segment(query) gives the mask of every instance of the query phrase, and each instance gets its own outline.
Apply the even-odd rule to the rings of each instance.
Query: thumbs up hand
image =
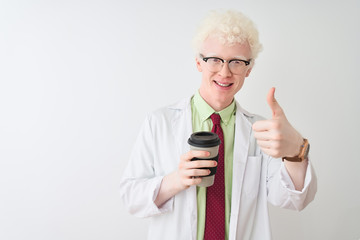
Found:
[[[257,140],[258,144],[264,153],[276,158],[285,157],[285,156],[290,157],[296,156],[299,154],[301,146],[303,142],[303,138],[291,125],[288,121],[282,109],[278,103],[274,96],[275,88],[271,88],[267,96],[267,101],[269,106],[272,111],[272,119],[259,121],[255,122],[253,125],[254,136]]]

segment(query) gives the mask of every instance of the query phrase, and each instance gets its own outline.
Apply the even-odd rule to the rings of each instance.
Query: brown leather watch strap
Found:
[[[306,159],[307,159],[308,154],[310,145],[307,139],[304,139],[304,141],[302,145],[301,146],[300,152],[298,156],[292,157],[284,157],[282,158],[283,162],[285,160],[293,162],[301,162]]]

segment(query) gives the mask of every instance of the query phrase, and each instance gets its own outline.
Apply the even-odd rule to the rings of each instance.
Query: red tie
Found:
[[[215,176],[215,180],[213,185],[207,188],[206,207],[206,218],[204,240],[221,240],[225,239],[225,195],[224,172],[224,138],[222,129],[220,125],[220,121],[221,119],[220,115],[213,113],[211,117],[213,124],[212,132],[216,133],[219,137],[221,141],[219,148],[219,155],[216,175]]]

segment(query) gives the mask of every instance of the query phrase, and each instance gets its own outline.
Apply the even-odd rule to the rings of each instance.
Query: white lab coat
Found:
[[[154,203],[163,177],[177,169],[181,155],[190,150],[187,141],[192,132],[191,108],[190,97],[173,105],[154,112],[146,118],[134,147],[130,160],[122,178],[120,187],[121,197],[130,213],[139,217],[151,217],[148,234],[148,239],[158,240],[163,239],[195,240],[197,233],[197,204],[196,187],[193,186],[179,193],[159,208]],[[229,239],[254,240],[264,240],[271,239],[271,233],[269,221],[267,203],[269,202],[276,206],[300,211],[313,200],[316,192],[316,178],[310,163],[307,169],[304,189],[300,192],[295,190],[290,178],[281,160],[272,158],[262,153],[253,136],[252,124],[261,118],[245,111],[236,102],[236,115],[233,166],[233,181]]]

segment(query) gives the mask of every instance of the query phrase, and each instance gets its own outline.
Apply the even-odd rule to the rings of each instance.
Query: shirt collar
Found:
[[[232,116],[235,112],[236,107],[234,99],[232,102],[229,106],[219,112],[216,112],[212,107],[208,105],[204,99],[200,95],[199,91],[197,91],[194,96],[194,104],[199,114],[201,121],[203,122],[209,118],[213,113],[217,113],[221,116],[221,121],[226,125],[228,124]]]

